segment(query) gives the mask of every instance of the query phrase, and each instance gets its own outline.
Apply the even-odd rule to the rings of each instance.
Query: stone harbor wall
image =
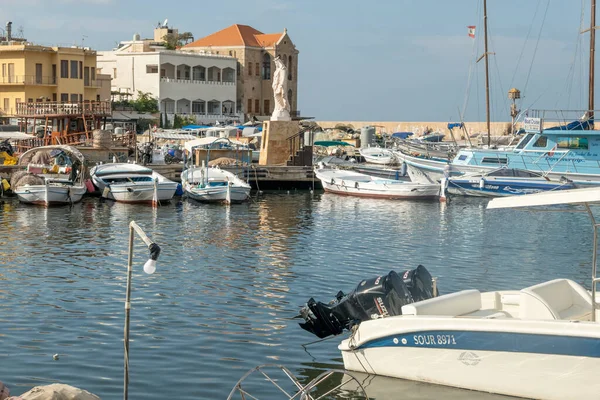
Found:
[[[417,138],[428,131],[444,133],[448,133],[447,122],[416,122],[394,121],[314,121],[324,129],[329,129],[333,128],[337,125],[351,125],[356,131],[365,126],[371,126],[376,127],[376,133],[413,132]],[[510,134],[511,122],[493,122],[489,125],[491,129],[490,136],[500,136]],[[469,135],[480,134],[487,132],[486,122],[464,122],[465,126]],[[454,128],[454,134],[458,136],[459,130]]]
[[[0,400],[101,400],[100,397],[78,388],[63,384],[52,384],[44,386],[38,386],[18,396],[10,396],[10,390],[0,381]]]

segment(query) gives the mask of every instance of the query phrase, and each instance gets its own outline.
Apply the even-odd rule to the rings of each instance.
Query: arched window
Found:
[[[263,55],[262,80],[270,80],[271,78],[271,58],[268,52]]]
[[[282,58],[283,65],[284,64],[287,68],[287,57],[284,53],[281,58]]]
[[[293,67],[292,61],[292,57],[291,54],[288,58],[288,67],[287,65],[288,73],[288,80],[292,80],[292,65]]]
[[[287,93],[288,101],[291,110],[292,108],[293,110],[293,94],[292,89],[289,89]]]

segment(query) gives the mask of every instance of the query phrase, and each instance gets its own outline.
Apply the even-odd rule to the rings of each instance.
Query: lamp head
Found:
[[[153,274],[156,270],[156,262],[160,254],[160,247],[155,243],[151,243],[148,247],[150,251],[150,257],[146,263],[145,263],[143,268],[145,273],[149,274]]]

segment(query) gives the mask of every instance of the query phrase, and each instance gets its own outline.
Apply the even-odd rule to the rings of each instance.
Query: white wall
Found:
[[[112,91],[128,91],[135,94],[139,91],[151,93],[155,97],[159,99],[159,104],[165,99],[178,100],[182,99],[211,101],[211,100],[236,102],[236,80],[232,82],[198,82],[183,79],[167,81],[161,81],[160,75],[161,65],[168,63],[176,66],[185,64],[191,67],[202,66],[207,70],[211,67],[216,67],[220,69],[231,68],[235,71],[237,63],[237,59],[222,56],[193,54],[169,51],[142,53],[133,53],[113,51],[99,53],[98,66],[102,68],[102,72],[113,75],[113,68],[117,68],[117,75],[112,81]],[[147,73],[147,65],[158,65],[158,73]],[[205,76],[208,77],[208,70]],[[223,79],[223,72],[220,77]]]

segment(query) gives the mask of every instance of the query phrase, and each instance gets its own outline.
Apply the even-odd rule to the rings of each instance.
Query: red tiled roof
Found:
[[[265,34],[247,25],[234,24],[222,30],[188,44],[183,47],[218,47],[237,46],[260,47],[269,47],[274,45],[281,37],[283,33]]]

